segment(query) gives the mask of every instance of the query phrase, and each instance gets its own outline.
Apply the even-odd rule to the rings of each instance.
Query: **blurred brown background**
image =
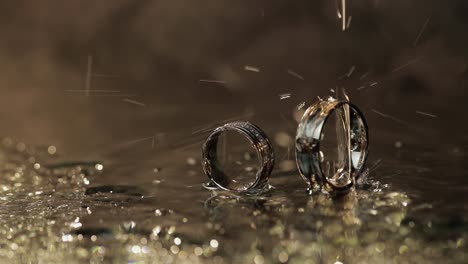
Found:
[[[467,142],[464,105],[468,74],[467,65],[467,48],[468,3],[462,0],[446,1],[400,1],[366,0],[348,1],[347,15],[352,16],[349,29],[342,32],[335,1],[289,1],[279,0],[237,1],[125,0],[103,1],[18,1],[1,2],[0,31],[0,113],[1,133],[34,144],[54,144],[70,152],[88,156],[119,143],[152,135],[158,132],[171,133],[177,131],[190,138],[193,127],[253,111],[259,124],[274,131],[285,115],[293,123],[292,112],[299,103],[330,94],[330,89],[343,86],[355,102],[363,108],[376,134],[385,138],[380,145],[393,146],[395,140],[430,142],[442,141],[447,151],[457,148],[463,152]],[[93,57],[90,90],[110,90],[116,93],[92,92],[88,98],[85,94],[89,55]],[[404,121],[406,125],[378,114],[374,110]],[[246,64],[258,68],[259,72],[245,71]],[[292,98],[280,100],[279,94],[290,93]],[[207,83],[202,79],[220,80],[224,83]],[[438,116],[433,118],[415,112],[425,112]],[[127,99],[143,104],[130,103]]]

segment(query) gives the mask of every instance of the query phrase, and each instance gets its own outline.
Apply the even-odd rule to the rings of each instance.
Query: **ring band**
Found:
[[[258,127],[248,122],[242,122],[241,121],[228,123],[215,129],[209,136],[203,146],[202,153],[202,165],[205,173],[214,185],[223,190],[238,192],[257,192],[263,190],[268,187],[268,178],[271,173],[274,166],[274,154],[273,149],[269,140],[265,133]],[[221,168],[217,155],[217,147],[219,136],[225,131],[236,131],[248,138],[250,142],[255,149],[260,160],[261,166],[260,170],[256,174],[256,179],[252,184],[240,187],[241,188],[230,188],[231,183]]]
[[[300,174],[309,185],[309,192],[325,186],[325,190],[345,191],[352,187],[354,182],[359,176],[364,168],[368,153],[368,127],[363,115],[357,107],[347,101],[340,101],[330,97],[328,100],[320,100],[308,108],[303,115],[298,127],[296,137],[296,161]],[[338,149],[342,159],[346,159],[343,163],[344,167],[337,169],[335,175],[337,179],[329,179],[322,170],[321,164],[323,160],[323,154],[320,149],[320,145],[322,138],[322,132],[328,117],[336,110],[342,122],[343,126],[346,144],[346,150]],[[348,131],[347,124],[349,124],[349,134]]]

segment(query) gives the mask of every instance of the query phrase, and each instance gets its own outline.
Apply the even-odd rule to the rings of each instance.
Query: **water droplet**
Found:
[[[396,141],[395,143],[395,147],[397,148],[401,148],[403,145],[404,144],[400,141]]]
[[[23,142],[19,142],[16,146],[16,148],[19,152],[23,152],[26,148],[26,146]]]
[[[210,246],[213,248],[218,248],[219,244],[219,243],[216,239],[212,239],[210,242]]]
[[[261,255],[256,255],[254,258],[254,263],[257,264],[263,264],[264,262],[264,257]]]
[[[135,229],[136,225],[137,224],[133,221],[129,221],[122,223],[122,227],[125,232],[130,232]]]
[[[180,250],[178,246],[173,245],[173,246],[170,247],[171,252],[174,254],[180,253],[179,252]]]
[[[53,155],[56,154],[57,150],[55,146],[52,145],[48,147],[47,151],[49,155]]]
[[[305,102],[300,102],[302,103],[299,103],[296,107],[297,110],[301,110],[305,105]]]
[[[398,250],[400,254],[404,254],[405,253],[409,250],[408,246],[404,245],[400,246],[399,250]]]
[[[66,234],[62,235],[62,241],[65,242],[69,242],[73,241],[73,236],[69,234]]]
[[[289,257],[287,253],[283,251],[281,252],[280,252],[278,256],[278,260],[282,263],[286,263],[288,261]]]
[[[137,245],[135,245],[131,247],[131,252],[135,254],[137,254],[141,253],[141,247]]]
[[[203,249],[200,247],[195,247],[194,250],[195,255],[197,256],[201,256],[203,253]]]
[[[11,249],[13,250],[17,250],[18,248],[18,244],[14,243],[11,244]]]
[[[280,132],[275,135],[275,143],[280,146],[285,148],[289,147],[293,144],[293,140],[291,136],[285,132]]]
[[[152,184],[156,185],[161,183],[163,181],[161,180],[155,179],[157,180],[153,180],[152,183]]]
[[[98,164],[95,165],[95,169],[99,171],[102,171],[104,167],[103,165],[98,163]]]
[[[193,166],[197,164],[197,160],[195,158],[191,157],[187,158],[187,164]]]
[[[175,232],[176,228],[175,226],[170,226],[167,232],[169,234],[173,234]]]
[[[74,228],[78,228],[82,227],[82,222],[81,224],[80,220],[78,216],[70,225],[70,227]]]

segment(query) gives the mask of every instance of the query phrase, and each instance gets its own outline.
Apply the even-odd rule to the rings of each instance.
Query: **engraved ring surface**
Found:
[[[303,178],[309,185],[309,191],[320,189],[324,187],[329,191],[345,191],[352,187],[355,181],[359,176],[364,168],[368,153],[368,127],[363,115],[357,107],[347,101],[342,101],[331,98],[327,100],[321,100],[309,107],[303,115],[298,127],[296,137],[296,162],[300,173]],[[336,172],[339,173],[350,172],[343,179],[337,180],[328,178],[322,169],[323,154],[320,148],[322,137],[322,132],[328,118],[335,110],[343,126],[346,144],[343,149],[337,149],[347,160],[343,168],[339,168]]]
[[[248,192],[252,193],[264,190],[268,187],[268,179],[274,166],[274,153],[270,141],[264,132],[257,126],[248,122],[242,122],[241,121],[228,123],[215,129],[209,136],[203,146],[202,153],[202,162],[203,170],[210,180],[210,184],[214,184],[218,188],[224,190],[238,192]],[[238,132],[246,137],[255,149],[261,164],[261,168],[257,171],[255,180],[250,184],[237,188],[233,188],[227,176],[223,171],[218,160],[217,147],[219,136],[225,131],[234,131]]]

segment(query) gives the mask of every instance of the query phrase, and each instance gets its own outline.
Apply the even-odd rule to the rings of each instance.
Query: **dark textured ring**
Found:
[[[368,153],[368,127],[363,115],[357,107],[347,101],[340,101],[333,98],[325,100],[320,100],[308,108],[303,115],[298,127],[296,137],[296,160],[299,171],[301,175],[308,184],[311,191],[324,187],[328,191],[345,191],[351,188],[364,168]],[[331,177],[327,177],[322,169],[323,154],[320,149],[323,129],[328,118],[334,111],[337,113],[342,125],[345,144],[338,149],[343,167],[337,169]]]
[[[223,190],[238,192],[258,192],[268,188],[268,178],[272,171],[274,164],[274,154],[273,149],[269,140],[265,133],[258,127],[248,122],[239,122],[228,123],[215,129],[209,136],[203,146],[202,153],[202,162],[203,170],[210,180],[210,184],[215,186]],[[255,180],[253,183],[236,188],[232,188],[231,184],[221,167],[218,158],[217,151],[218,137],[224,132],[229,130],[238,132],[243,135],[246,136],[256,151],[261,163],[261,168],[257,171]]]

